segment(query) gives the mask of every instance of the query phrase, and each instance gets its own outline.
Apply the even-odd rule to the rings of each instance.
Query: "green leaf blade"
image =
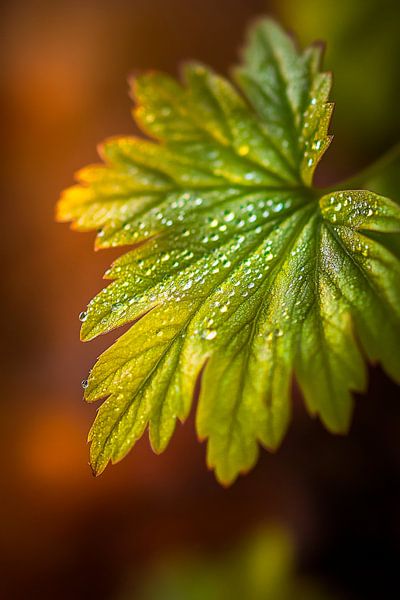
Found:
[[[353,407],[353,394],[366,388],[366,360],[380,362],[393,379],[400,380],[400,264],[395,237],[400,231],[400,208],[388,199],[363,190],[339,191],[325,195],[310,187],[315,169],[330,142],[330,75],[320,71],[321,49],[315,46],[299,52],[292,40],[271,20],[262,20],[253,28],[241,67],[235,71],[236,87],[201,64],[186,65],[182,84],[160,73],[141,74],[132,84],[136,122],[155,142],[132,137],[111,139],[100,149],[105,164],[90,166],[78,173],[78,184],[65,192],[58,206],[59,220],[70,220],[79,230],[97,229],[97,247],[132,246],[104,275],[111,282],[89,304],[82,316],[82,339],[88,340],[126,324],[132,325],[99,359],[89,376],[85,396],[89,402],[104,399],[90,433],[92,470],[100,474],[108,463],[121,460],[148,428],[152,448],[159,453],[167,447],[178,421],[184,422],[192,407],[195,389],[200,388],[195,424],[200,438],[207,439],[207,462],[222,483],[228,484],[255,465],[260,444],[274,451],[280,444],[290,423],[292,381],[297,380],[310,415],[317,415],[331,432],[342,433],[348,430]]]

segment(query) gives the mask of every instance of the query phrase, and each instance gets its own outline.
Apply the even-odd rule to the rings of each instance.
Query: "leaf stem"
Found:
[[[356,189],[361,187],[368,181],[381,174],[383,170],[387,168],[398,159],[400,159],[400,142],[393,146],[381,156],[377,160],[355,175],[323,190],[324,193],[329,193],[341,189]]]

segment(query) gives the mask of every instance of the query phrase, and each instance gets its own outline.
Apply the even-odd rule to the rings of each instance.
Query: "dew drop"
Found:
[[[88,313],[86,311],[82,311],[79,315],[79,320],[82,322],[86,321],[87,317],[88,317]]]
[[[202,338],[207,340],[211,340],[215,338],[217,336],[217,332],[214,330],[205,330],[201,335]]]

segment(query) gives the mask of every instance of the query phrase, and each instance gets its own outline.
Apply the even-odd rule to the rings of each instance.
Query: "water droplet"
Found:
[[[85,380],[82,380],[81,385],[83,389],[87,389],[89,384],[87,379],[83,379]]]
[[[230,222],[234,219],[235,215],[235,213],[233,212],[227,212],[229,213],[225,214],[224,219],[225,222]]]
[[[253,172],[249,172],[244,175],[244,178],[249,181],[256,179],[256,174]]]
[[[201,336],[203,339],[210,340],[214,339],[217,336],[217,332],[214,330],[207,330],[203,332]]]
[[[82,311],[79,315],[79,320],[82,322],[86,321],[87,317],[88,317],[88,313],[86,311]]]

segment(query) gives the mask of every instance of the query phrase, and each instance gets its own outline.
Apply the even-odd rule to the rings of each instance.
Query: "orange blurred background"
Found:
[[[2,147],[5,184],[2,196],[2,225],[3,289],[1,295],[3,392],[0,407],[2,466],[0,564],[0,598],[119,599],[128,581],[143,578],[158,558],[181,550],[210,556],[226,551],[246,534],[264,523],[280,521],[291,531],[299,551],[299,571],[323,580],[340,598],[386,598],[382,586],[396,583],[400,543],[400,423],[398,389],[376,368],[372,370],[369,393],[357,401],[353,428],[348,438],[333,437],[306,415],[300,400],[296,406],[294,422],[280,451],[274,456],[263,451],[255,470],[227,490],[220,487],[205,467],[205,447],[196,441],[192,419],[177,431],[167,452],[158,458],[151,451],[146,437],[122,463],[94,479],[88,466],[87,434],[96,408],[84,404],[80,384],[99,353],[110,344],[110,336],[83,346],[79,341],[79,313],[102,286],[101,275],[116,255],[114,251],[93,252],[93,235],[72,233],[65,225],[54,224],[54,206],[61,190],[72,183],[72,173],[85,164],[97,161],[96,144],[109,135],[134,133],[126,80],[131,70],[153,68],[176,74],[182,60],[195,57],[224,73],[236,60],[246,21],[262,13],[274,14],[308,43],[319,37],[328,41],[328,63],[335,73],[334,98],[342,98],[332,125],[338,136],[322,165],[319,181],[332,181],[355,171],[398,139],[400,129],[395,107],[398,101],[399,41],[395,29],[400,23],[398,2],[271,2],[252,0],[73,0],[49,1],[17,0],[2,6],[2,49],[1,92],[6,143]],[[336,21],[329,18],[329,5],[336,4]],[[356,52],[365,47],[364,58]]]

